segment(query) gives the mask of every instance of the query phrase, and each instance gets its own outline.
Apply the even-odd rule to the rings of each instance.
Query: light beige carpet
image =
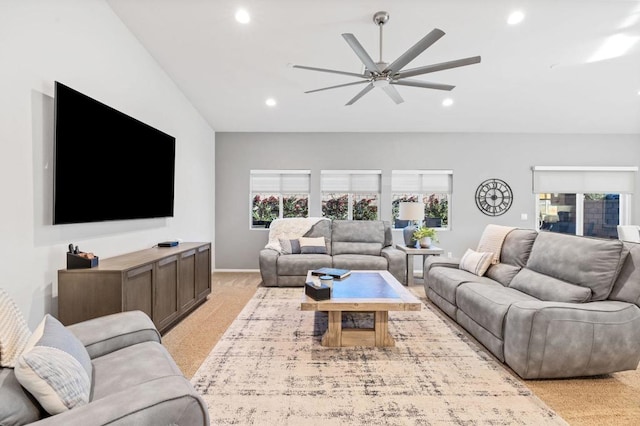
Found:
[[[567,424],[524,385],[464,335],[446,323],[426,305],[421,312],[390,312],[389,330],[396,340],[394,348],[325,348],[320,345],[320,338],[326,327],[326,314],[299,310],[302,288],[258,288],[254,296],[227,330],[191,379],[194,386],[206,401],[210,409],[211,423],[217,425],[406,425],[471,424],[476,425],[531,424]]]

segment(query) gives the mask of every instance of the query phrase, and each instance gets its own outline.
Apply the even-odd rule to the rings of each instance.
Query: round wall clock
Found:
[[[513,199],[512,191],[508,184],[502,180],[494,178],[491,178],[481,183],[476,190],[475,199],[477,207],[485,214],[491,216],[498,216],[504,214],[511,206]]]

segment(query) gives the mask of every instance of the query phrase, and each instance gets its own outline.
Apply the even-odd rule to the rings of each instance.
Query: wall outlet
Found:
[[[452,252],[448,252],[447,255],[448,258],[452,258]]]
[[[526,213],[521,213],[521,220],[525,221],[528,220],[528,214]]]

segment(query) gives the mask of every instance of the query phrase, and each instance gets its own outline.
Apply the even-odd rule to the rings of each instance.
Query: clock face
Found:
[[[511,206],[513,199],[512,191],[508,184],[502,180],[493,178],[483,182],[478,186],[475,197],[477,207],[485,214],[491,216],[498,216],[504,214]]]

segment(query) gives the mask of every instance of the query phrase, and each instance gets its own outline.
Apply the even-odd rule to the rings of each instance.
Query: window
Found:
[[[273,219],[293,217],[309,217],[308,206],[310,187],[310,170],[291,170],[287,171],[269,170],[252,170],[250,174],[251,196],[251,228],[268,228]]]
[[[617,238],[617,224],[628,224],[630,197],[633,192],[637,167],[548,167],[538,166],[533,168],[533,188],[536,195],[538,224],[539,230],[604,238]]]
[[[357,171],[339,170],[321,170],[322,213],[323,217],[332,219],[355,220],[377,220],[379,213],[381,170],[361,170]]]
[[[407,225],[406,221],[398,220],[399,202],[424,202],[425,214],[425,225],[432,228],[448,228],[450,224],[450,201],[452,186],[452,171],[448,170],[393,170],[391,186],[392,194],[392,221],[395,228],[403,228]]]

